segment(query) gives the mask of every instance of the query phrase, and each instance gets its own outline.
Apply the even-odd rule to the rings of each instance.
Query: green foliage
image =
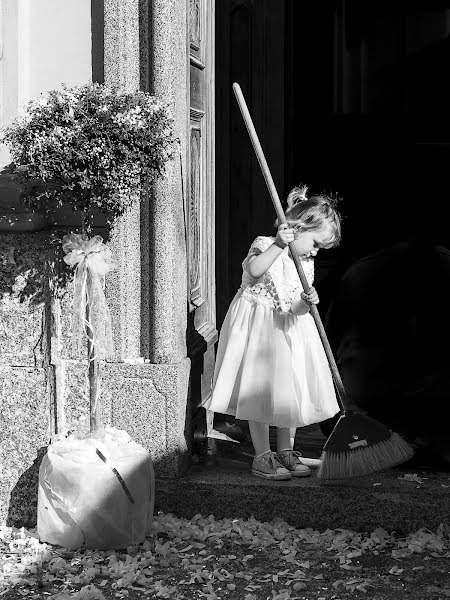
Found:
[[[139,195],[142,189],[148,189],[156,179],[164,175],[165,164],[173,152],[172,121],[168,115],[167,108],[154,97],[145,92],[123,93],[100,84],[93,84],[51,91],[38,97],[30,102],[24,114],[5,130],[4,140],[10,147],[15,176],[24,189],[24,200],[27,205],[47,213],[67,202],[75,210],[80,210],[89,218],[96,209],[105,214],[109,222],[123,213]]]

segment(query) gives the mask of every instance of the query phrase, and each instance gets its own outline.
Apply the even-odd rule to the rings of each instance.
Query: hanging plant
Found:
[[[93,211],[98,210],[105,215],[108,223],[124,213],[139,196],[141,190],[148,190],[155,180],[163,175],[166,163],[173,153],[172,121],[165,106],[156,98],[145,92],[123,93],[101,84],[93,84],[51,91],[41,95],[29,103],[23,115],[5,129],[4,140],[10,147],[16,180],[22,185],[24,203],[47,214],[63,204],[70,204],[73,210],[82,212],[88,226],[92,223]]]

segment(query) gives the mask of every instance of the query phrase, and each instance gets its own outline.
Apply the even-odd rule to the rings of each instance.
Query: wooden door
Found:
[[[190,77],[189,112],[188,182],[186,214],[187,218],[189,307],[187,340],[188,354],[191,360],[190,407],[192,414],[194,441],[203,441],[207,438],[205,412],[200,406],[210,396],[214,365],[214,344],[217,339],[215,299],[215,193],[214,170],[215,166],[214,111],[214,0],[190,0],[188,20],[189,72]]]
[[[280,197],[285,195],[285,110],[286,60],[285,55],[286,3],[272,0],[231,0],[216,3],[216,113],[216,168],[217,178],[216,193],[217,225],[216,238],[218,247],[216,263],[217,291],[217,323],[220,328],[231,300],[239,287],[242,273],[241,264],[253,239],[258,235],[272,235],[275,212],[232,90],[233,81],[239,83],[247,103]]]

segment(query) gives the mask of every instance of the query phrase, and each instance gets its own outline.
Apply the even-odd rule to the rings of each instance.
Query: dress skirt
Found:
[[[217,353],[211,399],[205,407],[215,412],[232,415],[239,419],[257,421],[279,427],[300,427],[320,422],[333,416],[339,411],[330,369],[314,320],[310,314],[299,316],[277,310],[268,302],[258,301],[247,295],[241,288],[232,301],[221,329]]]

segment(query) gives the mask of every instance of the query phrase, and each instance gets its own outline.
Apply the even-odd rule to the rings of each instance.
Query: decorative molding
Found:
[[[198,333],[204,338],[208,348],[212,344],[216,342],[218,338],[218,332],[215,323],[206,322],[198,329]]]
[[[192,359],[197,356],[206,352],[218,339],[218,332],[214,323],[208,322],[204,322],[198,329],[194,329],[191,334],[188,341],[188,356]]]
[[[190,42],[191,47],[195,49],[195,50],[199,50],[200,48],[202,34],[201,29],[201,9],[200,0],[190,0],[189,20]]]
[[[200,109],[191,107],[190,110],[190,115],[192,120],[196,121],[200,121],[205,115],[205,111],[204,111]]]
[[[188,37],[190,43],[187,68],[190,83],[189,96],[189,113],[190,143],[188,147],[188,194],[190,203],[186,212],[188,223],[189,289],[189,306],[187,344],[188,355],[191,360],[191,382],[190,403],[193,408],[197,409],[207,397],[210,391],[214,368],[214,345],[218,338],[215,320],[215,279],[214,234],[215,217],[214,202],[214,6],[214,0],[190,1],[190,33]]]
[[[190,64],[202,70],[206,68],[206,65],[197,57],[191,54],[190,57]]]
[[[201,153],[202,147],[201,130],[199,126],[191,125],[190,136],[190,179],[189,196],[188,219],[188,245],[189,267],[190,307],[191,311],[202,304],[204,300],[202,292],[201,263],[201,181],[202,171],[201,166],[202,158]]]

